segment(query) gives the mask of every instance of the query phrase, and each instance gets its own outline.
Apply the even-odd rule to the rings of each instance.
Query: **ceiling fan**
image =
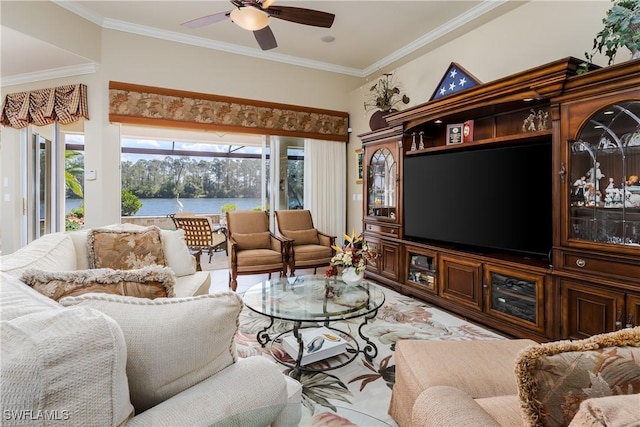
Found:
[[[275,0],[230,0],[235,9],[201,17],[180,24],[189,28],[196,28],[222,21],[228,18],[242,28],[253,32],[261,50],[268,50],[277,47],[275,37],[269,26],[270,17],[306,25],[328,28],[332,27],[335,15],[330,13],[303,8],[273,5]]]

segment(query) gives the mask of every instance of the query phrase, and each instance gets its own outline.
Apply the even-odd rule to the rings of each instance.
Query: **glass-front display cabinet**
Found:
[[[568,238],[583,241],[619,245],[640,245],[640,101],[631,100],[613,103],[599,109],[584,122],[575,140],[570,141],[569,163],[570,167],[569,182],[569,221]]]
[[[375,150],[372,155],[368,166],[367,193],[367,205],[366,210],[368,216],[388,218],[392,220],[396,220],[397,210],[397,163],[394,154],[387,147],[382,147]]]
[[[436,262],[436,256],[435,252],[420,252],[407,248],[408,258],[409,262],[408,264],[407,281],[411,284],[415,285],[419,288],[434,293],[437,291],[436,284],[437,277]]]

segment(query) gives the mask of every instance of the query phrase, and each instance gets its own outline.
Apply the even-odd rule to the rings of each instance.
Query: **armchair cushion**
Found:
[[[294,240],[293,246],[308,245],[319,245],[320,243],[318,236],[318,231],[314,228],[310,229],[302,230],[282,230],[282,234],[286,237]]]
[[[171,268],[154,265],[137,269],[127,270],[95,269],[58,272],[33,269],[27,270],[21,277],[22,281],[44,295],[57,301],[66,296],[76,296],[88,293],[103,293],[153,299],[160,297],[174,297],[175,276]]]
[[[568,425],[578,411],[581,402],[589,398],[616,395],[640,393],[640,326],[621,330],[612,333],[596,335],[584,340],[574,341],[561,341],[536,345],[522,350],[516,362],[516,376],[523,415],[530,426],[557,426]]]
[[[265,249],[271,249],[271,234],[268,230],[264,232],[250,233],[233,233],[232,238],[237,244],[237,249],[240,250]]]
[[[134,269],[153,264],[166,265],[165,258],[160,236],[160,229],[154,225],[142,230],[120,230],[105,228],[96,228],[88,232],[88,240],[89,264],[90,268]]]
[[[128,353],[127,368],[131,399],[137,414],[164,401],[235,363],[237,359],[234,337],[238,327],[238,317],[242,307],[242,300],[237,294],[229,292],[186,298],[157,299],[153,300],[111,295],[89,294],[78,297],[63,298],[60,302],[64,306],[80,305],[92,307],[108,315],[118,323],[124,334]]]

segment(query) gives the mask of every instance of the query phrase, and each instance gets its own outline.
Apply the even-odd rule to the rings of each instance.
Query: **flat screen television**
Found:
[[[545,142],[487,148],[481,147],[463,151],[442,151],[422,155],[406,156],[403,167],[404,233],[408,240],[441,242],[480,252],[503,251],[528,257],[547,258],[552,245],[552,168],[551,140]]]

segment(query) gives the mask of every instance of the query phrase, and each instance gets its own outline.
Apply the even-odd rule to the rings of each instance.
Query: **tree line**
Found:
[[[120,174],[123,191],[129,200],[133,196],[139,198],[198,198],[202,197],[213,198],[259,198],[261,194],[260,176],[261,168],[261,159],[252,159],[214,158],[209,160],[167,156],[163,159],[142,159],[135,161],[122,161]],[[289,159],[287,163],[287,188],[282,187],[284,179],[280,179],[280,191],[287,191],[290,207],[299,209],[303,204],[304,184],[303,180],[304,164],[303,159]],[[84,166],[84,154],[80,151],[67,150],[65,159],[67,198],[75,198],[82,197]],[[131,210],[135,210],[136,203],[131,203]],[[269,162],[265,176],[269,177]]]
[[[163,159],[141,159],[134,162],[130,161],[122,161],[120,170],[122,188],[126,189],[139,198],[196,198],[200,197],[221,198],[255,198],[260,197],[260,181],[261,159],[244,159],[216,158],[209,160],[167,156]],[[71,172],[81,184],[82,180],[84,159],[82,154],[67,157],[66,170]],[[67,185],[67,197],[74,197],[74,192]]]

